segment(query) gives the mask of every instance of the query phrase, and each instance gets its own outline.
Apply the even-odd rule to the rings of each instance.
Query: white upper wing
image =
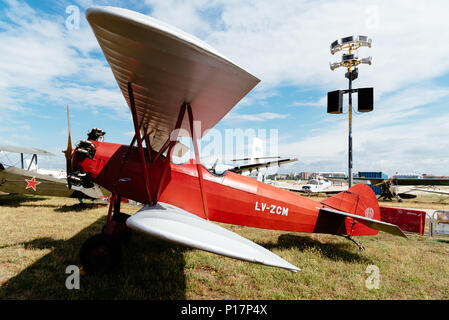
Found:
[[[226,58],[204,42],[186,33],[167,24],[145,15],[121,8],[105,7],[95,7],[87,9],[86,16],[100,45],[126,101],[130,105],[128,94],[128,82],[132,83],[138,118],[138,125],[148,126],[153,149],[158,150],[167,139],[175,127],[181,105],[185,102],[191,104],[194,119],[201,122],[200,138],[232,109],[260,80]],[[181,126],[190,132],[187,120]]]

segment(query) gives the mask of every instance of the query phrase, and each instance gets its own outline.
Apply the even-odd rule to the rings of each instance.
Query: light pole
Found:
[[[365,46],[370,48],[372,40],[366,36],[362,36],[349,36],[335,41],[331,44],[330,49],[332,55],[339,51],[345,51],[340,62],[329,63],[332,71],[340,67],[346,67],[348,71],[345,76],[349,81],[349,90],[339,90],[328,93],[328,113],[342,113],[342,94],[349,93],[349,105],[348,109],[349,119],[348,142],[348,179],[349,189],[353,183],[352,170],[353,165],[352,160],[352,92],[358,92],[358,108],[360,112],[368,112],[373,110],[373,88],[352,89],[352,81],[358,78],[358,70],[357,66],[360,64],[367,64],[371,65],[372,61],[371,56],[363,59],[359,59],[357,52],[360,47]]]

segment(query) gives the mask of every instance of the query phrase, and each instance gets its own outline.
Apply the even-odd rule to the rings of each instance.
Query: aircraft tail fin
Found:
[[[264,157],[264,142],[260,138],[254,137],[252,147],[251,159],[253,163],[258,163],[260,158]]]
[[[328,219],[340,219],[341,221],[337,228],[333,233],[357,236],[364,235],[373,235],[377,234],[379,230],[399,236],[406,237],[401,230],[397,226],[381,221],[380,210],[376,196],[370,187],[364,184],[358,184],[347,190],[324,200],[321,203],[325,205],[320,212],[320,217],[322,221],[318,220],[317,225],[318,228],[329,225]]]

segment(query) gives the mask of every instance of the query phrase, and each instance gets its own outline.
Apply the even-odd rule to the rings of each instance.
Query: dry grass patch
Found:
[[[107,208],[101,202],[80,206],[75,199],[1,195],[0,203],[0,299],[446,299],[449,295],[449,266],[447,262],[449,251],[449,238],[439,237],[431,238],[415,235],[404,239],[381,233],[377,236],[359,237],[367,250],[361,251],[352,243],[340,237],[328,235],[289,233],[221,224],[272,251],[303,270],[297,273],[235,260],[205,252],[159,242],[141,234],[134,233],[129,242],[123,246],[123,263],[115,273],[100,275],[82,275],[80,290],[66,290],[65,285],[65,268],[69,265],[79,263],[78,251],[84,241],[101,230],[106,218]],[[379,289],[369,290],[366,286],[368,265],[378,266],[380,274]],[[130,214],[138,211],[137,207],[123,205],[123,211]],[[400,206],[412,207],[405,200]]]

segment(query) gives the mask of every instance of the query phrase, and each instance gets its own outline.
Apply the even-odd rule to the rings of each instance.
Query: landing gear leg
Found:
[[[340,235],[343,237],[351,241],[357,245],[360,251],[364,251],[365,249],[362,243],[355,240],[349,235]]]
[[[131,235],[131,230],[126,225],[126,220],[130,217],[127,214],[120,212],[120,205],[121,197],[118,195],[114,195],[111,199],[110,207],[107,221],[105,225],[102,230],[103,234],[111,236],[120,242],[127,242]],[[113,210],[113,214],[111,216],[111,205]]]
[[[112,195],[108,215],[107,222],[103,228],[101,234],[97,234],[89,238],[83,245],[80,250],[80,260],[83,270],[91,273],[100,272],[108,272],[114,269],[120,264],[121,256],[121,243],[128,240],[131,235],[131,230],[126,225],[126,221],[129,216],[120,212],[120,196],[116,195]]]

